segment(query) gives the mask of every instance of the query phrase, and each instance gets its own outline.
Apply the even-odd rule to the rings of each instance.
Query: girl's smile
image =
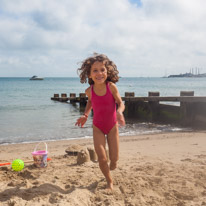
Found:
[[[97,62],[99,61],[95,62],[94,63],[91,67],[90,75],[89,78],[90,78],[95,82],[93,83],[101,84],[99,83],[104,83],[107,79],[107,70],[103,62]]]

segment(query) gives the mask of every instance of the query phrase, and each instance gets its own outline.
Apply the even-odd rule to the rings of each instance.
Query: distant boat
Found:
[[[32,80],[43,80],[44,78],[36,76],[33,76],[29,79]]]

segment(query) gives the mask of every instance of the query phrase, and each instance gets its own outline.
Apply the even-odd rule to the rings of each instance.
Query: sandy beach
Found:
[[[106,182],[98,166],[97,162],[90,161],[83,164],[77,164],[77,156],[67,156],[65,151],[70,145],[77,144],[85,147],[93,147],[92,139],[60,141],[55,141],[47,142],[50,160],[46,168],[36,168],[33,164],[33,162],[25,163],[25,167],[22,171],[18,172],[13,171],[10,165],[0,167],[0,205],[19,206],[28,205],[42,206],[51,205],[79,205],[126,205],[131,206],[135,205],[142,206],[146,205],[169,206],[193,206],[206,205],[206,132],[179,132],[160,134],[155,134],[136,136],[128,136],[120,137],[120,158],[117,169],[111,172],[114,180],[114,190],[112,193],[105,190]],[[15,159],[19,158],[25,161],[32,160],[32,153],[36,143],[24,144],[0,145],[0,163],[11,162]]]

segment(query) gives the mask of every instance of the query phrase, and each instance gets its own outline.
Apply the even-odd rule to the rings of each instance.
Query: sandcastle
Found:
[[[76,144],[72,144],[74,145],[70,145],[65,151],[66,152],[68,156],[77,156],[77,164],[83,164],[83,163],[91,161],[96,162],[98,161],[98,158],[96,153],[93,147],[87,147],[87,148],[83,146]],[[109,161],[109,153],[107,149],[106,152],[108,163]]]

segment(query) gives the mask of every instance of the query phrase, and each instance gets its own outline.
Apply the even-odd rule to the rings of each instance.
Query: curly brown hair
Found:
[[[91,67],[96,61],[101,62],[104,64],[107,70],[107,81],[110,81],[114,83],[118,82],[119,79],[117,67],[106,55],[102,54],[100,54],[94,53],[94,55],[88,58],[83,61],[81,66],[77,71],[80,77],[80,82],[83,83],[87,83],[87,78],[90,85],[95,83],[94,82],[90,77],[89,79],[89,76],[91,71]]]

